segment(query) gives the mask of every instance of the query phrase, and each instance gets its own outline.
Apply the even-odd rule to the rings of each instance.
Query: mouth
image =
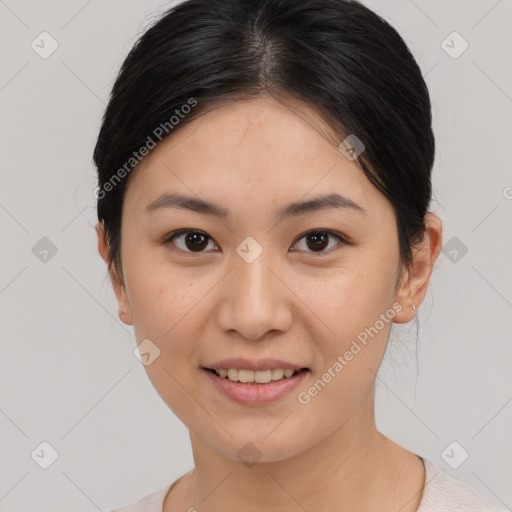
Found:
[[[310,368],[275,368],[263,370],[252,370],[236,368],[211,368],[201,367],[201,372],[207,378],[216,394],[228,399],[232,402],[246,406],[261,406],[285,397],[302,382],[306,379],[311,372]]]
[[[237,382],[251,384],[265,385],[274,382],[289,379],[303,372],[309,371],[309,368],[292,369],[293,368],[278,368],[262,370],[257,371],[253,370],[233,368],[203,368],[203,369],[218,376],[219,378],[228,380],[232,382]]]

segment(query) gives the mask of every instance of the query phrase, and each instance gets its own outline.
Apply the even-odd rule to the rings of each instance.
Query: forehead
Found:
[[[362,205],[369,211],[379,207],[378,201],[387,201],[367,178],[357,162],[349,160],[337,147],[332,130],[312,108],[304,106],[298,112],[269,97],[223,104],[185,125],[158,144],[140,164],[127,191],[125,201],[140,209],[144,209],[150,201],[166,192],[179,192],[212,199],[217,203],[231,203],[237,195],[249,198],[257,197],[260,205],[263,201],[269,206],[337,192]]]

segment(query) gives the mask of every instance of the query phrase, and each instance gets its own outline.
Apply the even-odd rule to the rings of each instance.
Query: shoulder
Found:
[[[455,479],[445,472],[430,460],[422,458],[425,466],[425,482],[423,494],[421,502],[417,512],[500,512],[500,510],[493,508],[484,498],[481,494],[466,484],[460,481]]]
[[[170,489],[171,485],[159,490],[144,497],[142,499],[131,505],[120,508],[114,509],[109,512],[162,512],[164,499]]]

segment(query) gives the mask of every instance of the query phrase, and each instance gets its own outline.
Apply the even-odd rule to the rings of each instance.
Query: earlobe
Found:
[[[419,248],[413,249],[413,258],[410,270],[407,274],[407,278],[401,283],[396,300],[402,305],[401,311],[396,314],[394,318],[394,323],[406,323],[412,320],[417,313],[419,306],[423,301],[427,291],[433,269],[438,256],[441,250],[442,238],[442,222],[435,214],[426,214],[425,221],[426,228],[422,244]]]
[[[415,301],[419,299],[413,292],[412,294],[410,286],[407,286],[407,282],[412,282],[409,278],[401,286],[397,296],[397,301],[400,305],[400,308],[393,318],[393,322],[400,324],[409,322],[416,316],[419,305],[421,302],[420,300],[417,307]]]
[[[120,310],[119,313],[119,317],[123,323],[127,324],[128,325],[133,325],[133,319],[131,314],[132,313],[125,310]]]

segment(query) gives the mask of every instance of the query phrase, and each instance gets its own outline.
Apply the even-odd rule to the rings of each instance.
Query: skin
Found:
[[[403,307],[391,320],[401,324],[412,320],[427,291],[432,269],[441,249],[442,223],[433,213],[424,218],[427,228],[422,246],[414,250],[413,266],[400,283],[396,279],[400,261],[396,220],[391,203],[366,177],[356,161],[351,161],[317,129],[332,134],[332,130],[305,104],[299,113],[264,95],[255,99],[225,104],[186,125],[162,142],[141,162],[127,187],[122,219],[122,266],[124,282],[114,271],[110,274],[124,323],[134,326],[137,343],[149,337],[160,349],[160,356],[145,369],[159,395],[189,429],[196,468],[183,476],[165,498],[164,511],[194,509],[212,512],[246,510],[249,502],[251,511],[416,511],[421,500],[425,475],[422,460],[378,432],[374,419],[375,376],[385,353],[392,322],[388,323],[308,404],[301,404],[296,397],[319,379],[362,331],[398,302]],[[239,405],[219,394],[200,368],[213,361],[238,356],[250,359],[276,358],[311,369],[303,386],[272,403],[258,406]],[[168,209],[145,215],[144,207],[165,192],[177,192],[213,201],[231,211],[226,221],[188,210]],[[283,204],[334,192],[344,194],[364,207],[366,215],[347,209],[325,209],[276,222],[276,212]],[[165,245],[164,238],[179,228],[199,229],[210,237],[203,252],[192,251],[183,236]],[[319,254],[304,233],[317,229],[329,229],[351,239],[350,245],[329,237],[329,245]],[[247,236],[253,237],[264,250],[256,260],[248,264],[235,250]],[[261,459],[250,468],[239,460],[236,453],[249,441],[261,451]],[[97,223],[98,250],[108,264],[107,247],[102,226]]]

